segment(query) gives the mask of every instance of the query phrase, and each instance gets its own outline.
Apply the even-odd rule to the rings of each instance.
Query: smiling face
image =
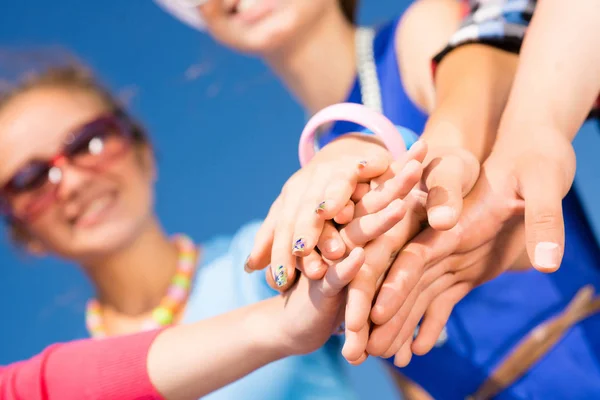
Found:
[[[4,199],[20,226],[35,241],[41,243],[46,250],[77,261],[110,254],[132,242],[152,219],[154,173],[150,147],[131,142],[127,126],[119,125],[117,118],[103,116],[109,115],[107,106],[100,97],[88,90],[47,85],[25,90],[9,100],[0,110],[0,186],[5,188]]]
[[[210,0],[199,8],[207,29],[216,40],[238,51],[262,55],[275,51],[293,40],[298,39],[323,17],[335,13],[341,13],[340,6],[337,0]]]

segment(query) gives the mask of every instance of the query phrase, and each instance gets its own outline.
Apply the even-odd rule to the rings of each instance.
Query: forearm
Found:
[[[160,399],[160,395],[150,382],[146,367],[146,361],[149,347],[158,332],[146,332],[141,334],[110,338],[102,340],[84,340],[50,346],[35,357],[0,369],[0,399],[50,400],[54,399],[69,400],[89,400],[103,398],[118,400],[125,400],[133,398]]]
[[[457,49],[445,57],[436,70],[436,104],[427,123],[423,137],[431,147],[436,146],[460,147],[469,151],[481,162],[487,157],[495,141],[500,120],[510,92],[518,61],[517,56],[488,46],[472,44]]]
[[[169,329],[160,334],[151,346],[148,358],[148,372],[151,380],[157,389],[167,399],[196,399],[230,383],[267,364],[285,356],[283,349],[277,346],[276,325],[279,298],[276,297],[214,318],[189,325],[183,325]]]
[[[53,400],[89,400],[103,398],[127,400],[132,398],[181,400],[199,398],[269,363],[287,355],[276,335],[277,313],[281,311],[280,296],[210,319],[192,324],[173,327],[160,332],[148,332],[99,340],[85,340],[51,346],[32,359],[0,368],[0,399]]]
[[[576,5],[560,0],[545,0],[538,3],[521,52],[521,62],[515,80],[515,84],[503,119],[501,133],[502,137],[509,136],[514,142],[525,133],[535,141],[542,140],[547,133],[542,127],[550,127],[564,135],[569,140],[573,139],[589,112],[600,90],[600,35],[594,34],[600,23],[600,3],[596,0],[580,0]]]

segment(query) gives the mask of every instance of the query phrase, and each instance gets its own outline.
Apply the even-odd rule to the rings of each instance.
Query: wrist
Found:
[[[263,354],[273,361],[293,355],[295,355],[284,333],[284,309],[283,298],[280,294],[269,299],[262,301],[257,304],[257,312],[251,313],[247,313],[245,317],[245,332],[248,332],[248,338],[255,354]]]
[[[573,150],[571,138],[550,124],[523,123],[518,127],[501,126],[498,136],[493,148],[492,155],[496,158],[513,158],[537,154],[541,154],[553,158],[557,158],[570,157]]]
[[[469,151],[481,162],[489,155],[497,133],[500,120],[509,96],[517,65],[517,58],[513,55],[481,45],[468,45],[451,53],[439,67],[436,79],[436,104],[427,123],[423,137],[431,146],[459,147]]]

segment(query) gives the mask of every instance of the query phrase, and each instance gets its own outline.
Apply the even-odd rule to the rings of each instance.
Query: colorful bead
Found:
[[[142,323],[142,330],[152,330],[173,323],[174,316],[181,310],[189,294],[195,269],[197,265],[197,257],[198,253],[194,244],[190,239],[182,235],[178,235],[174,237],[174,241],[179,251],[177,270],[172,280],[166,295],[161,301],[159,306],[152,311],[152,318]],[[87,304],[86,315],[86,325],[92,337],[96,338],[105,337],[106,333],[103,321],[102,308],[99,302],[95,299],[91,299]]]
[[[178,274],[173,277],[172,281],[172,285],[185,289],[189,288],[190,284],[190,279],[186,277],[179,274]]]
[[[171,323],[173,318],[173,314],[172,313],[169,309],[162,307],[158,307],[153,310],[152,314],[152,318],[161,325],[167,325]]]
[[[178,302],[184,302],[188,294],[187,290],[183,288],[175,286],[169,288],[169,290],[167,294],[168,298],[172,299]]]

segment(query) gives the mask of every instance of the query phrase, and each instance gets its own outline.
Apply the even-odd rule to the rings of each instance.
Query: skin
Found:
[[[31,238],[28,244],[42,254],[51,252],[79,264],[94,283],[105,309],[105,321],[110,334],[136,332],[166,291],[177,264],[177,250],[162,230],[153,213],[153,197],[154,167],[150,148],[141,147],[130,151],[109,163],[101,173],[64,165],[64,180],[61,184],[55,200],[39,217],[24,226]],[[40,87],[18,95],[0,110],[0,143],[3,162],[0,166],[0,184],[6,182],[19,167],[36,158],[47,159],[54,156],[72,131],[107,111],[97,96],[84,91],[53,87]],[[104,212],[84,224],[78,219],[93,202],[107,196],[111,201]]]
[[[494,142],[502,109],[506,103],[516,65],[516,57],[481,46],[467,46],[453,54],[439,66],[435,88],[430,71],[430,60],[447,42],[460,20],[459,6],[453,1],[431,0],[416,2],[405,14],[396,38],[399,69],[408,95],[419,107],[432,113],[423,136],[429,147],[422,183],[428,193],[426,208],[427,214],[417,208],[410,211],[399,225],[365,247],[366,265],[349,287],[349,301],[352,305],[346,312],[346,343],[344,354],[350,362],[358,363],[365,359],[370,327],[369,318],[384,324],[397,313],[394,326],[387,325],[382,331],[391,341],[386,348],[370,345],[368,353],[391,356],[410,336],[419,318],[403,327],[406,313],[430,284],[403,286],[401,282],[396,290],[403,290],[403,300],[410,294],[403,310],[387,307],[393,313],[385,318],[379,308],[370,312],[372,301],[388,269],[390,257],[417,233],[426,217],[434,229],[447,230],[455,226],[462,209],[462,199],[472,188],[479,173],[479,165],[489,154]],[[343,17],[335,2],[327,1],[305,2],[287,1],[285,13],[295,11],[295,18],[285,19],[276,10],[259,22],[239,23],[239,15],[227,12],[223,2],[215,0],[199,7],[212,37],[238,51],[250,52],[263,58],[291,91],[309,111],[315,111],[326,105],[343,101],[355,76],[353,28]],[[250,257],[253,269],[264,268],[268,263],[294,265],[289,250],[293,238],[306,235],[307,228],[301,227],[293,234],[275,226],[267,235],[275,238],[259,239]],[[282,215],[306,215],[314,210],[317,196],[305,196],[314,200],[306,202],[306,212],[296,201],[279,208],[298,208],[298,212],[280,211]],[[283,196],[298,199],[305,185],[288,184]],[[427,303],[446,288],[450,281],[446,279],[424,295]],[[270,27],[273,34],[263,36],[265,41],[255,41],[253,35]],[[320,10],[318,16],[311,19],[306,7]],[[387,279],[385,284],[393,289],[397,281]],[[274,30],[284,21],[288,22],[286,29]],[[324,58],[336,60],[336,64],[320,62]],[[317,243],[316,236],[311,236],[310,245]],[[346,197],[340,196],[339,204],[344,204]],[[278,244],[278,237],[284,237],[283,244]],[[272,246],[270,259],[266,254]],[[516,251],[522,253],[523,246]]]

